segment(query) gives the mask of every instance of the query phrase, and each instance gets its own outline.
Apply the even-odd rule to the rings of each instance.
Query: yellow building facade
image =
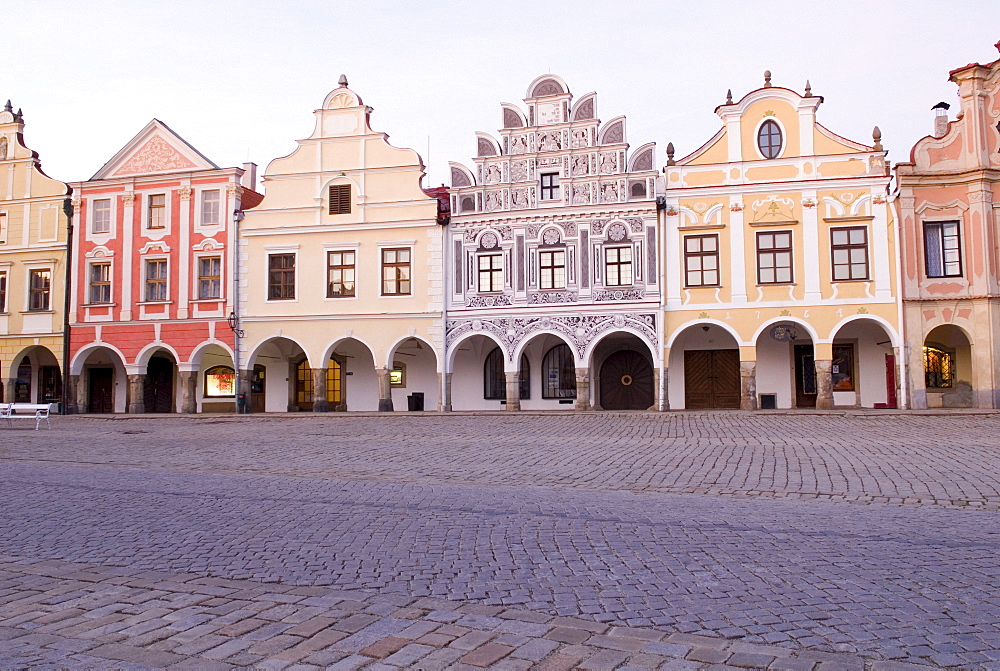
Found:
[[[48,403],[62,401],[63,340],[67,237],[69,229],[69,186],[43,174],[37,153],[26,147],[23,140],[24,121],[21,111],[14,113],[9,100],[0,114],[0,360],[4,402]]]
[[[342,79],[315,113],[315,130],[291,155],[271,161],[263,177],[264,201],[246,213],[240,227],[241,242],[238,287],[241,388],[252,411],[406,410],[439,408],[443,344],[441,259],[443,203],[422,189],[423,165],[415,151],[390,146],[384,133],[373,131],[368,122],[372,112]]]
[[[898,407],[906,396],[900,385],[900,306],[898,298],[897,229],[887,195],[889,177],[877,127],[871,147],[838,136],[817,122],[816,112],[823,100],[806,86],[805,95],[770,84],[770,73],[765,73],[765,85],[734,103],[731,96],[715,110],[724,124],[701,148],[675,162],[671,145],[665,172],[666,215],[661,253],[664,291],[664,360],[669,408],[771,408]]]

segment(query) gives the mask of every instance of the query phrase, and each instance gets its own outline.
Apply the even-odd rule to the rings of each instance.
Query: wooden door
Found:
[[[813,345],[794,345],[793,352],[795,368],[795,406],[801,408],[812,408],[816,407],[817,389],[814,354]]]
[[[602,365],[600,375],[600,404],[606,410],[632,409],[643,410],[650,408],[654,403],[654,379],[653,368],[644,356],[636,351],[619,351],[611,355]]]
[[[251,412],[256,413],[260,413],[265,412],[266,384],[265,373],[265,367],[261,365],[254,365],[250,386],[251,406]]]
[[[114,370],[110,368],[91,368],[88,372],[88,401],[87,412],[98,414],[109,414],[114,412],[113,386]]]
[[[147,369],[144,388],[144,405],[146,413],[170,413],[174,412],[173,363],[170,359],[155,356],[150,359]]]
[[[313,406],[313,386],[312,371],[308,359],[304,359],[294,366],[295,384],[294,395],[295,393],[295,405],[302,411],[311,411]]]
[[[724,408],[740,408],[740,388],[739,349],[731,350],[685,350],[684,364],[685,376],[685,407],[689,409]]]
[[[886,408],[894,409],[897,408],[896,373],[895,354],[885,354],[886,376],[886,385],[887,397]]]

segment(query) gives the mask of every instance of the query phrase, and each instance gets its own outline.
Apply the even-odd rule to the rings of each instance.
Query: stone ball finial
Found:
[[[764,74],[765,84],[764,82],[764,87],[770,87],[772,86],[771,81],[771,71],[769,70],[765,70]]]
[[[670,166],[675,165],[674,155],[675,151],[674,145],[670,142],[669,142],[666,149],[667,157],[667,165]]]
[[[875,126],[873,130],[872,136],[875,143],[873,149],[876,151],[882,151],[883,147],[881,143],[882,134],[878,126]]]
[[[733,104],[732,93],[731,89],[727,89],[726,101],[726,105]]]
[[[348,81],[346,75],[342,74],[339,78],[338,83],[339,86],[343,87],[347,87],[348,85]]]

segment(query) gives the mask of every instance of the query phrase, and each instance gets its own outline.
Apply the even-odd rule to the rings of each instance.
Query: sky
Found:
[[[763,71],[771,70],[773,84],[801,92],[809,79],[814,95],[825,96],[817,120],[835,133],[869,145],[873,126],[879,125],[892,164],[907,160],[913,143],[932,129],[932,105],[945,100],[957,112],[957,91],[947,72],[971,62],[988,63],[1000,57],[1000,3],[996,0],[747,1],[527,0],[486,1],[326,0],[173,0],[153,3],[142,0],[0,0],[4,26],[0,62],[0,99],[24,110],[26,145],[38,152],[46,174],[63,181],[87,180],[153,118],[160,119],[220,167],[254,161],[263,171],[272,159],[289,154],[313,131],[313,113],[343,74],[373,112],[370,123],[394,145],[418,150],[428,168],[424,187],[449,182],[448,160],[472,165],[476,130],[496,134],[501,125],[501,102],[521,104],[530,82],[543,73],[557,74],[566,81],[575,98],[596,90],[599,119],[627,116],[627,138],[633,148],[655,140],[657,165],[664,165],[667,142],[674,142],[677,159],[698,148],[718,130],[722,121],[712,112],[731,88],[735,101],[763,84]]]

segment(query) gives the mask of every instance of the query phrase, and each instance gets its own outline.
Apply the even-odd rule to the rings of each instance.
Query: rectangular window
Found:
[[[110,233],[111,229],[111,199],[100,199],[93,201],[92,214],[93,212],[92,232],[100,234]]]
[[[217,256],[211,257],[200,257],[198,260],[199,274],[198,289],[198,299],[216,299],[221,297],[221,257]]]
[[[340,184],[329,186],[329,214],[342,214],[351,212],[351,186],[348,184]]]
[[[544,173],[540,175],[540,200],[557,200],[559,197],[559,180],[558,173]]]
[[[684,237],[685,277],[685,286],[689,287],[710,286],[719,286],[719,248],[717,235],[696,235]]]
[[[500,292],[503,288],[503,277],[502,254],[486,254],[478,256],[478,292]]]
[[[220,223],[220,209],[221,195],[219,190],[207,190],[202,192],[201,213],[201,221],[202,225],[216,225]]]
[[[923,358],[925,373],[925,386],[930,389],[937,388],[952,388],[954,381],[954,362],[952,353],[937,347],[925,346],[923,350]]]
[[[7,281],[7,277],[6,273],[0,273],[0,313],[6,313],[6,299]]]
[[[630,286],[633,284],[632,265],[632,247],[613,247],[605,249],[605,286]]]
[[[833,357],[831,370],[833,391],[855,391],[854,374],[854,347],[850,344],[842,345],[834,344],[832,350]]]
[[[268,300],[287,300],[295,298],[295,254],[270,254],[268,260]]]
[[[166,221],[166,205],[165,194],[157,194],[148,196],[148,229],[160,229],[165,227]]]
[[[404,248],[400,249],[382,249],[382,274],[383,278],[382,295],[386,296],[399,295],[407,295],[411,294],[410,255],[410,249]]]
[[[330,251],[328,255],[328,288],[327,297],[354,297],[356,272],[354,251]]]
[[[145,279],[145,301],[167,301],[167,259],[154,259],[145,261],[146,270]]]
[[[758,284],[786,284],[793,282],[792,265],[792,231],[778,231],[776,232],[761,232],[757,234]]]
[[[111,303],[111,263],[95,263],[90,265],[90,289],[88,299],[90,304]]]
[[[406,387],[406,368],[405,364],[398,362],[394,362],[393,367],[389,372],[390,376],[390,386],[395,387]]]
[[[924,222],[925,257],[927,277],[957,277],[962,275],[962,267],[959,222]]]
[[[41,270],[31,270],[29,277],[29,311],[48,311],[50,303],[51,277],[51,272],[47,269]]]
[[[832,273],[834,281],[853,281],[869,279],[868,260],[867,227],[844,227],[831,229]]]
[[[7,236],[7,217],[6,213],[0,212],[0,243],[5,243]]]
[[[566,273],[565,250],[539,251],[539,267],[540,275],[539,280],[541,289],[564,289],[566,286]]]

